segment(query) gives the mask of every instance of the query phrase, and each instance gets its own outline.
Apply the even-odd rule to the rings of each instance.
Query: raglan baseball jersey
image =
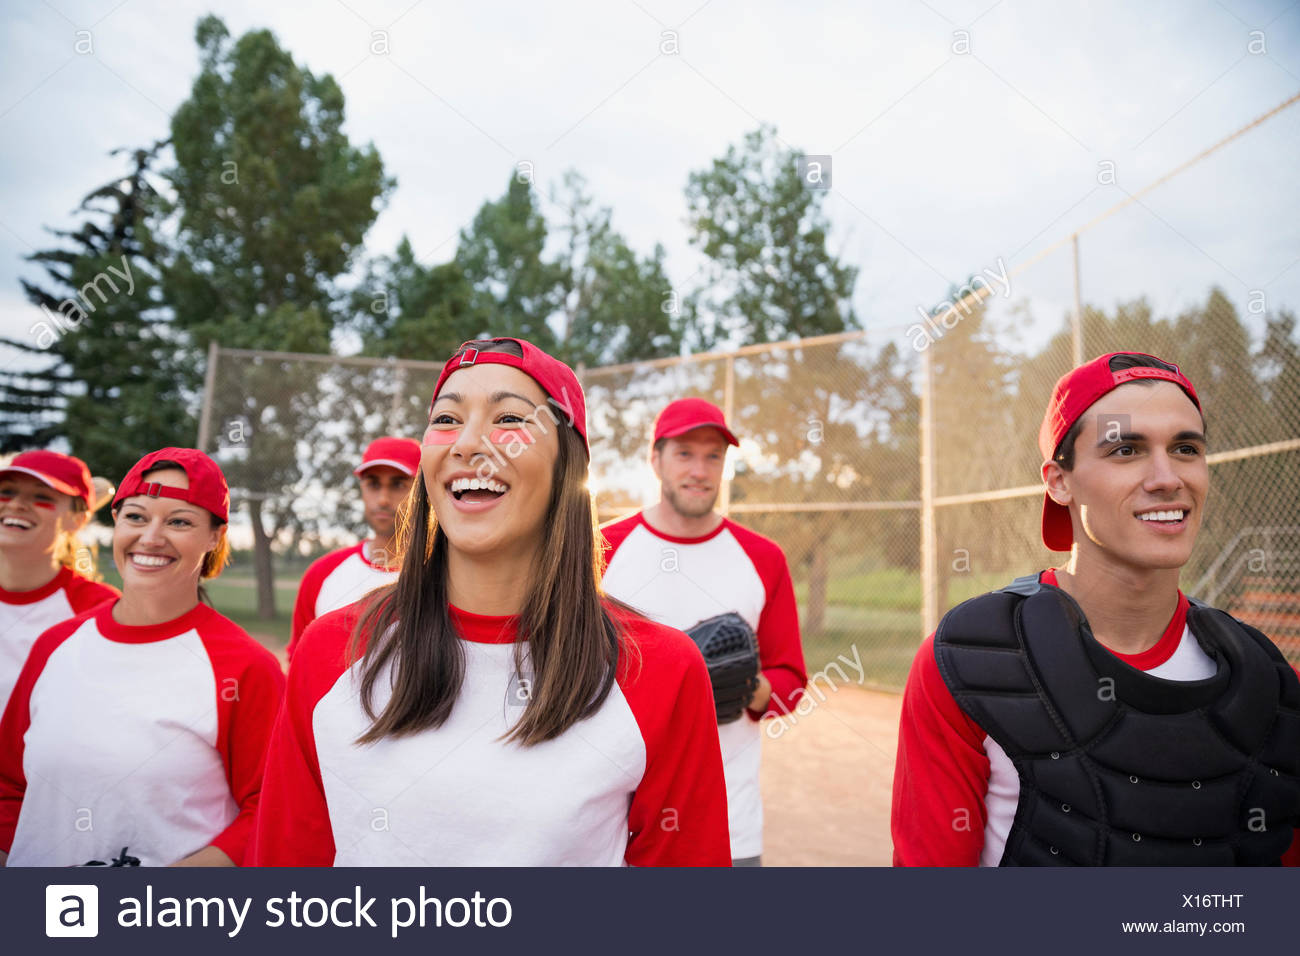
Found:
[[[25,661],[35,641],[43,632],[59,623],[120,595],[114,587],[92,581],[64,566],[45,586],[27,591],[10,591],[0,588],[0,713],[2,713]]]
[[[203,603],[179,618],[156,626],[125,626],[112,619],[113,601],[55,626],[38,639],[16,685],[0,725],[0,848],[9,852],[8,866],[65,866],[110,860],[125,848],[145,865],[166,865],[213,844],[239,865],[244,859],[261,782],[265,748],[283,692],[283,675],[274,656],[218,612]]]
[[[291,628],[291,639],[286,651],[288,657],[292,658],[304,629],[316,618],[355,602],[372,590],[396,581],[398,570],[372,563],[368,554],[367,541],[329,553],[313,562],[305,573],[296,599]]]
[[[895,866],[998,866],[1016,814],[1020,788],[1019,776],[1007,753],[956,702],[942,678],[934,655],[934,634],[923,642],[914,660],[904,692],[893,789],[891,822]],[[1215,675],[1217,666],[1187,629],[1188,599],[1180,592],[1176,609],[1160,639],[1148,650],[1132,656],[1111,651],[1119,659],[1149,675],[1175,681],[1198,681]],[[1300,835],[1287,856],[1287,862],[1300,863]],[[1040,583],[1058,586],[1054,569],[1040,573]]]
[[[738,720],[717,726],[726,775],[732,855],[737,859],[759,856],[762,851],[762,809],[759,779],[761,761],[760,716],[791,713],[807,680],[793,586],[784,554],[777,543],[725,518],[715,531],[698,538],[677,538],[654,530],[639,513],[603,527],[608,565],[603,582],[607,593],[662,623],[684,630],[703,620],[725,612],[736,612],[749,623],[757,636],[762,670],[772,685],[772,697],[763,715],[750,712]]]
[[[355,742],[370,726],[359,697],[360,660],[349,666],[345,655],[360,611],[355,605],[320,618],[309,627],[290,669],[286,698],[269,751],[252,855],[256,865],[513,866],[596,865],[729,865],[725,788],[716,734],[707,731],[714,709],[707,671],[697,647],[684,634],[611,608],[626,637],[612,688],[597,712],[550,740],[529,747],[503,739],[522,714],[528,698],[527,646],[523,645],[523,678],[515,668],[516,619],[450,611],[464,651],[464,684],[447,720],[439,727],[362,746]],[[380,713],[389,701],[390,681],[382,675],[375,683],[374,712]]]

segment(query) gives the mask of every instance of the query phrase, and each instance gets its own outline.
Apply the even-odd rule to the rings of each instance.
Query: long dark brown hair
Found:
[[[600,585],[603,557],[593,503],[585,484],[589,465],[581,437],[562,419],[556,422],[558,446],[541,549],[523,602],[515,651],[516,672],[522,674],[526,647],[532,680],[524,712],[506,738],[529,746],[553,738],[600,708],[614,684],[624,637],[604,605],[623,606],[603,596]],[[356,742],[367,743],[439,727],[449,718],[463,684],[466,654],[450,617],[447,574],[448,537],[438,526],[422,479],[418,476],[402,510],[398,547],[401,569],[396,583],[370,595],[354,632],[348,659],[361,659],[361,703],[372,725]],[[391,679],[392,696],[378,716],[373,708],[375,684]]]

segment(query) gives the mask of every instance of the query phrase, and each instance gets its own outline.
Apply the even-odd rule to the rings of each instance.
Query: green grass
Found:
[[[832,572],[828,586],[827,603],[834,606],[887,610],[918,610],[921,605],[921,585],[919,573],[911,570],[894,568],[886,568],[872,571]],[[953,574],[949,584],[949,606],[1006,584],[1014,576],[1004,572],[980,574]],[[807,602],[807,583],[806,578],[795,584],[796,598],[801,607]]]
[[[886,689],[901,689],[921,638],[919,610],[874,610],[833,605],[827,609],[824,626],[820,632],[803,634],[805,660],[810,675],[820,671],[830,663],[838,661],[850,680],[856,680],[858,662],[863,667],[863,684]]]
[[[917,572],[893,567],[869,571],[850,570],[843,561],[832,567],[823,626],[819,632],[804,631],[803,638],[806,661],[810,675],[837,660],[860,662],[865,670],[864,684],[886,689],[901,690],[921,638],[921,583]],[[953,575],[950,579],[947,599],[941,611],[969,598],[1007,584],[1014,575],[1004,572]],[[794,585],[802,620],[806,622],[807,578]],[[851,680],[857,672],[848,670]]]

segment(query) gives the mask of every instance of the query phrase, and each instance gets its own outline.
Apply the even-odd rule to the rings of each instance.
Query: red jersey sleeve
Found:
[[[239,808],[238,816],[211,841],[238,865],[245,864],[263,778],[264,760],[272,729],[283,696],[284,678],[277,659],[230,620],[216,615],[218,619],[199,634],[213,666],[216,686],[218,721],[217,749],[221,754],[232,796]]]
[[[761,714],[750,711],[754,717],[792,713],[808,681],[801,640],[797,606],[791,577],[784,552],[775,542],[733,522],[728,522],[731,530],[750,558],[764,585],[766,600],[757,631],[761,670],[772,685],[772,695],[765,710]]]
[[[894,866],[978,866],[987,818],[985,802],[991,770],[983,745],[986,734],[957,704],[940,675],[931,635],[921,644],[910,671],[902,704],[892,799],[891,828],[894,845]]]
[[[619,684],[640,728],[645,743],[646,768],[629,806],[629,838],[625,861],[632,866],[730,866],[731,860],[726,791],[711,683],[702,656],[693,641],[679,631],[631,615],[618,615],[630,643],[621,657]]]
[[[603,550],[603,566],[607,567],[619,547],[639,522],[639,512],[630,516],[612,521],[600,527]]]
[[[89,614],[84,614],[62,622],[46,631],[36,640],[20,673],[0,722],[0,851],[10,852],[26,789],[26,781],[23,766],[25,736],[30,725],[30,700],[33,689],[52,653],[79,628]]]
[[[291,661],[305,628],[316,618],[316,606],[323,583],[330,573],[353,553],[359,551],[360,546],[354,546],[329,553],[318,559],[309,566],[301,582],[295,602],[291,625],[291,638],[286,650],[286,658]]]
[[[74,574],[73,578],[66,587],[65,593],[74,613],[78,615],[107,601],[114,600],[121,596],[120,591],[114,587],[100,582],[92,581],[80,575]]]
[[[284,701],[275,722],[268,750],[251,851],[252,866],[332,866],[336,851],[313,732],[313,714],[317,704],[346,671],[345,655],[358,614],[356,604],[320,617],[308,625],[289,671]]]

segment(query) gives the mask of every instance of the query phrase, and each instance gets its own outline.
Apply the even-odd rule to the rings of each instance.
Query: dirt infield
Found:
[[[810,714],[788,717],[784,731],[776,737],[764,730],[761,780],[765,814],[763,863],[772,866],[805,866],[890,865],[892,848],[889,831],[889,811],[901,696],[847,686],[827,695]]]

